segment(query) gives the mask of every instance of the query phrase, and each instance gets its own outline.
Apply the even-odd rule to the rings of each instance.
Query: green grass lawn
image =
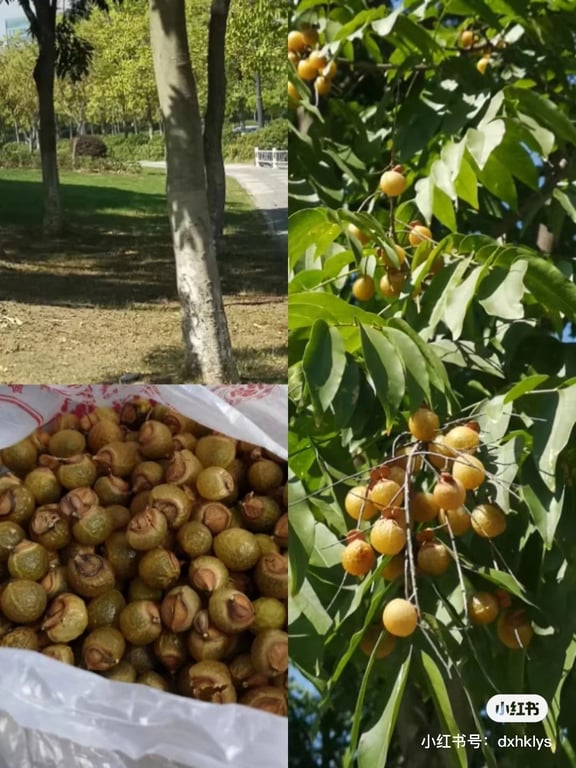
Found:
[[[0,170],[0,244],[25,256],[30,271],[46,273],[84,271],[104,277],[101,286],[95,279],[91,284],[91,302],[121,305],[134,301],[175,298],[175,276],[169,224],[164,193],[166,175],[147,169],[135,175],[61,173],[62,203],[65,216],[65,232],[61,238],[48,243],[41,234],[42,192],[39,172],[34,170]],[[248,293],[285,295],[286,291],[285,261],[276,254],[264,222],[245,191],[234,179],[228,178],[227,183],[225,246],[219,260],[223,291],[229,294]],[[39,284],[13,286],[23,300],[28,289],[32,298],[54,286],[42,286]],[[109,290],[110,279],[119,284],[114,292]],[[74,291],[83,290],[77,286],[69,286]]]
[[[66,213],[86,224],[111,224],[121,217],[148,219],[167,215],[164,195],[165,177],[163,173],[147,173],[130,175],[108,174],[83,174],[63,171],[60,175],[62,190],[62,204]],[[39,171],[24,169],[8,170],[0,169],[0,197],[3,202],[0,212],[0,225],[40,228],[42,219],[42,191]]]

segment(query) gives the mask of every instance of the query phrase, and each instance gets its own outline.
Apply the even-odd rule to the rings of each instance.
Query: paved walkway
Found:
[[[288,183],[287,170],[261,167],[245,164],[227,164],[225,167],[226,175],[235,178],[244,188],[252,198],[255,204],[267,221],[269,230],[278,240],[285,252],[287,248],[288,224]],[[165,161],[141,161],[142,167],[165,168]]]

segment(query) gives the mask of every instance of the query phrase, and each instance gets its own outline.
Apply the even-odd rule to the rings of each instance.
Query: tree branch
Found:
[[[338,63],[348,65],[351,70],[376,71],[383,71],[396,70],[400,68],[400,65],[387,63],[377,64],[379,63],[350,61],[347,58],[339,57],[335,59]],[[410,67],[410,71],[425,71],[437,69],[437,65],[429,64],[417,64]]]
[[[24,12],[32,28],[33,33],[37,23],[37,18],[32,9],[30,4],[30,0],[18,0],[19,4]]]

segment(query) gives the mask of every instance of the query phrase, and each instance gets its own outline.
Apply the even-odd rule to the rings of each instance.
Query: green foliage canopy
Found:
[[[491,733],[479,713],[495,691],[540,692],[552,707],[545,724],[523,731],[549,737],[560,765],[570,765],[574,727],[569,711],[576,624],[568,606],[576,599],[574,501],[576,354],[569,332],[576,316],[573,255],[576,217],[576,20],[571,3],[551,1],[477,0],[414,1],[395,8],[386,3],[300,1],[293,12],[293,28],[303,23],[317,26],[323,51],[338,63],[330,95],[320,98],[289,66],[289,77],[299,94],[290,133],[290,442],[291,462],[292,652],[294,663],[322,694],[321,713],[330,710],[332,696],[349,666],[362,675],[344,766],[387,765],[402,699],[416,690],[422,702],[434,701],[439,731]],[[485,447],[481,455],[491,473],[493,498],[507,513],[508,529],[493,547],[468,535],[456,542],[463,579],[453,569],[439,580],[418,579],[418,588],[433,649],[422,631],[400,644],[389,659],[365,661],[357,647],[368,626],[378,622],[384,603],[403,589],[382,580],[376,570],[360,581],[348,576],[343,583],[340,561],[345,534],[354,524],[342,511],[346,492],[393,451],[394,442],[406,431],[407,419],[425,401],[447,422],[455,418],[477,418]],[[465,630],[461,585],[468,591],[504,588],[537,629],[527,652],[508,650],[498,643],[494,630]],[[384,296],[377,288],[387,271],[381,253],[399,270],[395,244],[405,248],[404,285],[397,295]],[[377,191],[381,173],[401,163],[409,185],[397,200]],[[352,295],[353,280],[361,273],[375,279],[374,298],[359,303]],[[483,748],[486,765],[521,765],[522,756],[501,759],[492,739]],[[413,247],[409,241],[412,221],[428,224],[433,239]],[[365,694],[375,686],[385,692],[379,711],[362,707]],[[455,765],[472,765],[473,757],[461,748],[449,756]],[[472,30],[476,37],[470,49],[460,45],[463,30]],[[549,765],[550,754],[531,755],[532,765]],[[479,59],[490,54],[485,75],[476,68]],[[348,231],[352,223],[366,236],[366,244]]]

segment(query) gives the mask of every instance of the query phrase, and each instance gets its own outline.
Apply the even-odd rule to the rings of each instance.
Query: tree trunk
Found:
[[[55,0],[34,0],[37,22],[39,51],[33,74],[37,89],[39,106],[39,136],[44,202],[44,231],[49,234],[58,234],[62,227],[62,219],[56,146],[56,126],[54,100],[55,58],[56,60],[55,39],[56,7]]]
[[[182,311],[182,326],[187,365],[190,371],[200,375],[204,383],[234,382],[238,380],[225,314],[212,236],[207,198],[201,122],[195,80],[191,67],[186,29],[184,0],[150,0],[150,25],[152,54],[160,106],[166,135],[167,198],[176,264],[178,290]]]
[[[256,100],[256,116],[258,127],[261,128],[264,126],[264,113],[262,92],[261,77],[258,71],[255,76]]]
[[[207,101],[204,128],[204,150],[207,179],[207,192],[215,246],[217,253],[222,249],[224,221],[226,186],[225,169],[222,148],[222,132],[225,114],[226,95],[225,40],[230,0],[212,0],[210,14],[208,49],[208,78]]]

